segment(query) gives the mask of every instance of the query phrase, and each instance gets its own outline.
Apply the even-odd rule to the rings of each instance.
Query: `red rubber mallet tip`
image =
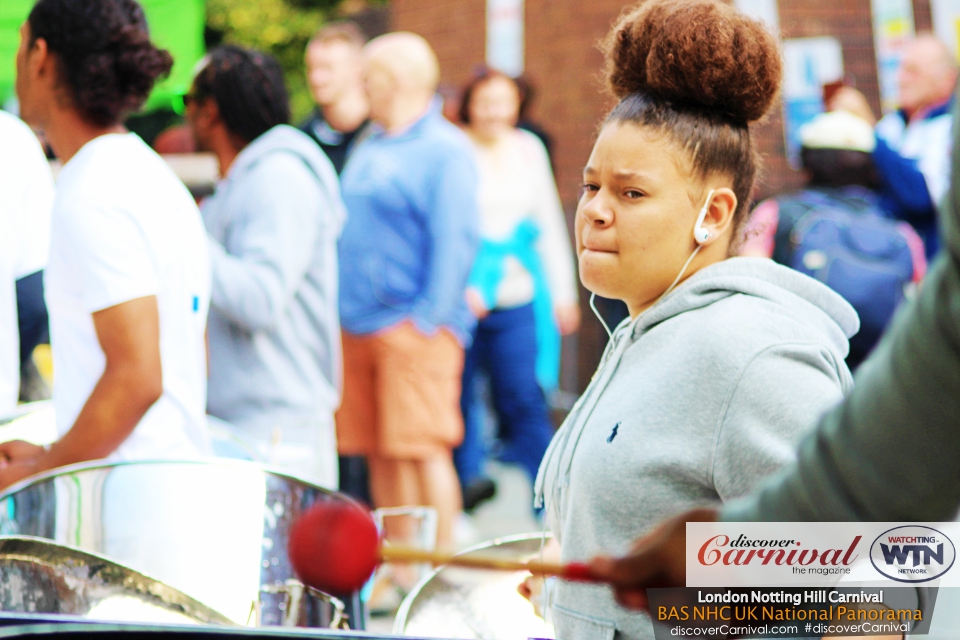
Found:
[[[288,546],[288,554],[293,569],[304,584],[334,595],[347,594],[360,589],[371,576],[379,561],[379,535],[375,524],[369,512],[357,505],[346,501],[330,500],[317,503],[304,512],[291,528]]]
[[[592,573],[588,565],[580,562],[572,562],[565,565],[561,578],[569,581],[590,582],[596,582],[597,578]]]

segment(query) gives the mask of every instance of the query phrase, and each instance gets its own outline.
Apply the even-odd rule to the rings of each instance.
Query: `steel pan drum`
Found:
[[[501,640],[554,637],[553,627],[537,615],[532,604],[517,592],[517,588],[530,573],[523,572],[484,571],[442,566],[426,578],[404,599],[396,617],[393,632],[398,635],[455,638],[483,638]],[[527,561],[539,557],[542,533],[517,535],[493,540],[468,549],[461,554],[500,557]]]
[[[44,538],[104,556],[146,574],[223,614],[228,620],[240,625],[338,626],[343,605],[331,597],[304,588],[295,578],[286,553],[289,529],[301,512],[317,501],[350,500],[344,496],[253,463],[212,459],[192,462],[86,463],[58,469],[25,481],[0,494],[0,535],[26,535]]]
[[[0,537],[0,611],[39,614],[63,614],[101,621],[186,624],[195,623],[230,625],[230,621],[219,613],[170,587],[104,558],[38,538],[24,537]]]

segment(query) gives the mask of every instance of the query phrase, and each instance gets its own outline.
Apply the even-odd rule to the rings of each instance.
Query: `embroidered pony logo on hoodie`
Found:
[[[618,429],[621,423],[619,422],[614,425],[614,426],[610,434],[606,440],[607,443],[612,443],[618,434]]]

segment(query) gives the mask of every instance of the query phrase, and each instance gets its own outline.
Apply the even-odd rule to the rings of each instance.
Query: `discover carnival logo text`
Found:
[[[687,587],[808,586],[830,584],[851,580],[881,583],[887,580],[903,583],[922,583],[944,577],[954,565],[957,553],[954,543],[944,531],[949,530],[955,539],[959,533],[955,522],[933,526],[914,524],[885,523],[689,523],[687,534]],[[960,579],[951,572],[947,582],[952,584]]]
[[[832,572],[817,569],[821,567],[834,567],[851,565],[858,557],[856,550],[863,536],[855,536],[845,549],[840,548],[820,550],[813,548],[804,548],[801,542],[793,539],[766,539],[762,540],[752,539],[743,534],[732,540],[726,535],[720,534],[709,538],[700,548],[697,559],[702,566],[710,566],[719,563],[729,566],[765,565],[811,567],[811,573],[827,574]]]

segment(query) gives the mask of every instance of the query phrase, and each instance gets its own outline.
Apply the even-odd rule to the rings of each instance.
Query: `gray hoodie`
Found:
[[[586,560],[600,552],[624,553],[632,541],[666,517],[695,506],[719,503],[747,493],[760,480],[794,459],[796,444],[823,412],[839,402],[852,387],[852,377],[844,362],[850,337],[860,326],[855,310],[837,294],[815,280],[764,258],[731,258],[700,271],[635,320],[626,319],[614,333],[593,380],[553,440],[539,471],[535,499],[545,506],[548,523],[561,542],[563,561]],[[559,582],[554,597],[554,623],[560,640],[587,638],[654,638],[648,616],[618,608],[608,587]]]
[[[345,217],[337,177],[328,159],[309,137],[292,127],[282,125],[270,129],[244,148],[201,211],[210,239],[213,279],[209,326],[210,363],[208,401],[208,413],[241,427],[269,427],[279,423],[329,423],[339,402],[341,362],[337,288],[338,279],[337,242]]]

